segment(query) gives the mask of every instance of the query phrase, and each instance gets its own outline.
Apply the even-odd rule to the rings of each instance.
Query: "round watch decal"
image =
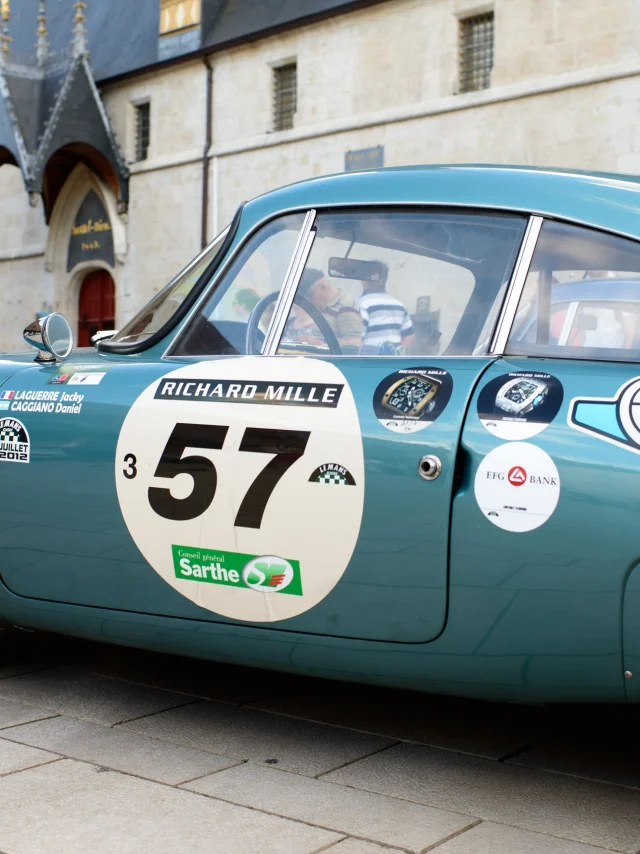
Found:
[[[524,532],[536,529],[547,521],[556,509],[560,493],[560,480],[557,468],[549,455],[537,446],[522,441],[502,445],[490,451],[482,461],[476,474],[474,488],[476,500],[485,517],[496,526],[511,532]]]
[[[402,433],[411,433],[424,429],[436,420],[446,406],[450,398],[453,386],[452,379],[448,372],[439,368],[429,367],[418,367],[398,370],[381,381],[375,391],[373,401],[374,411],[381,425],[392,431]]]
[[[478,398],[478,414],[482,423],[493,435],[506,440],[523,440],[535,436],[547,427],[558,413],[563,401],[563,387],[557,378],[546,373],[522,371],[505,374],[490,381],[481,391]]]
[[[353,395],[342,372],[330,362],[301,358],[274,360],[258,357],[241,357],[231,360],[207,361],[178,368],[147,387],[133,404],[123,424],[117,446],[115,472],[118,500],[129,532],[148,563],[175,590],[198,605],[220,615],[243,621],[272,622],[294,617],[317,605],[340,581],[355,549],[362,521],[364,490],[364,460],[360,427]]]

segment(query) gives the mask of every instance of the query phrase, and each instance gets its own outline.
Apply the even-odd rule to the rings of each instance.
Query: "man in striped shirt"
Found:
[[[380,261],[381,275],[379,282],[363,281],[363,292],[359,300],[359,309],[363,324],[363,353],[369,352],[382,353],[387,350],[397,350],[401,346],[406,350],[414,339],[414,332],[410,315],[401,301],[385,292],[388,275],[388,267]]]

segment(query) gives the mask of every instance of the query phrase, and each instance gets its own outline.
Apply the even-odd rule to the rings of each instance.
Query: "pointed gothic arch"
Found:
[[[45,255],[45,270],[52,276],[54,309],[65,314],[75,330],[78,323],[78,306],[82,285],[89,273],[101,270],[106,271],[114,281],[116,308],[118,304],[122,279],[122,266],[125,261],[127,249],[126,225],[123,216],[118,213],[117,198],[109,184],[83,163],[78,163],[72,170],[58,194],[50,217],[48,237]],[[82,205],[92,191],[96,195],[107,213],[113,238],[114,264],[110,264],[104,259],[81,260],[68,269],[69,246],[73,228]]]

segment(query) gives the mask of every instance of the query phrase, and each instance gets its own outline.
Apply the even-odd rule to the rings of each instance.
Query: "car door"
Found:
[[[191,619],[248,623],[266,628],[390,641],[426,641],[440,634],[446,619],[449,521],[460,431],[474,387],[493,359],[483,354],[522,241],[527,218],[496,213],[431,211],[341,212],[282,216],[254,231],[248,215],[245,241],[164,358],[115,356],[24,371],[13,389],[15,413],[30,435],[30,466],[8,467],[15,527],[4,543],[1,574],[8,588],[22,596]],[[369,317],[377,331],[368,344],[359,304],[362,288],[384,269],[393,317],[386,331]],[[339,297],[318,310],[302,292],[305,272],[320,268]],[[25,525],[37,490],[52,497],[37,525]],[[343,343],[331,349],[332,323]]]
[[[452,506],[451,608],[473,615],[472,603],[480,603],[482,615],[493,614],[488,624],[476,611],[481,630],[476,654],[523,658],[523,682],[552,696],[554,685],[560,697],[570,685],[573,697],[598,698],[604,688],[613,696],[638,696],[635,680],[623,674],[635,671],[640,647],[637,570],[640,554],[638,479],[640,475],[640,248],[637,242],[569,224],[547,221],[544,225],[504,356],[487,369],[473,396],[462,437],[465,472]]]

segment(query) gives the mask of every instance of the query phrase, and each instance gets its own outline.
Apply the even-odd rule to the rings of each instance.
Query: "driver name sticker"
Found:
[[[548,426],[556,416],[562,404],[564,394],[562,385],[558,379],[548,373],[523,371],[504,374],[491,380],[481,391],[478,398],[478,415],[484,427],[491,433],[501,439],[518,441],[530,438],[538,434]]]
[[[148,386],[132,405],[120,431],[115,460],[115,478],[120,507],[129,532],[152,569],[185,598],[214,613],[246,622],[275,622],[299,615],[321,602],[341,580],[355,548],[361,527],[364,495],[364,460],[360,427],[353,395],[344,375],[335,365],[303,357],[276,361],[249,356],[223,361],[207,361],[178,368]],[[322,488],[322,484],[349,485],[346,489]]]
[[[499,446],[488,453],[481,463],[475,476],[474,491],[478,506],[488,520],[504,530],[519,533],[534,530],[546,522],[556,509],[560,494],[560,480],[558,470],[550,456],[537,446],[523,442],[515,442]]]
[[[399,370],[385,378],[376,389],[373,400],[374,411],[381,425],[394,432],[403,433],[412,433],[426,428],[437,419],[446,406],[451,395],[453,385],[451,377],[447,371],[433,367],[416,367]]]

